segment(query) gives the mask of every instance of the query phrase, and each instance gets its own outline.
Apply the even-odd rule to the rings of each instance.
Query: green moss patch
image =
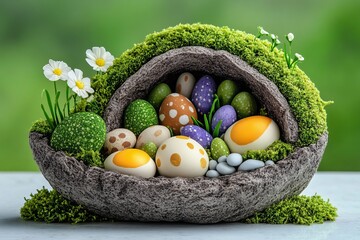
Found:
[[[22,219],[31,221],[51,223],[71,223],[94,222],[104,221],[109,220],[105,218],[90,212],[82,206],[72,202],[66,199],[54,190],[48,190],[44,188],[40,190],[37,190],[37,194],[31,194],[29,199],[25,199],[25,205],[21,208],[20,213]]]
[[[328,201],[324,201],[318,194],[313,196],[295,196],[281,201],[272,205],[268,208],[261,212],[256,213],[255,215],[244,220],[244,222],[249,223],[257,223],[280,224],[296,224],[309,225],[315,223],[322,223],[326,221],[335,221],[337,214],[337,209]]]
[[[280,140],[276,141],[266,149],[264,150],[251,150],[242,155],[244,159],[253,159],[266,161],[267,160],[271,160],[275,162],[279,160],[281,160],[285,158],[292,152],[293,152],[294,148],[291,144],[282,142],[283,141]]]
[[[270,43],[266,40],[257,39],[254,35],[224,27],[218,27],[210,25],[198,24],[182,24],[147,36],[144,42],[137,44],[131,49],[124,52],[120,57],[116,59],[114,64],[104,75],[96,75],[94,79],[93,86],[95,90],[95,97],[93,101],[87,105],[86,109],[101,115],[114,91],[129,77],[141,68],[141,66],[154,57],[170,50],[186,46],[201,46],[217,50],[224,50],[234,55],[238,56],[260,72],[276,84],[281,92],[289,102],[299,126],[299,139],[296,146],[305,146],[316,142],[320,135],[327,130],[326,119],[326,114],[324,107],[327,103],[320,98],[319,92],[306,74],[297,67],[293,69],[288,69],[282,50],[276,49],[272,52],[270,50]]]
[[[337,216],[337,209],[328,202],[330,201],[325,201],[318,195],[312,196],[295,196],[281,201],[272,205],[263,211],[257,213],[253,216],[243,220],[246,223],[290,224],[298,224],[309,225],[315,223],[322,223],[325,221],[334,221]],[[36,193],[30,195],[30,199],[26,199],[24,206],[23,206],[20,211],[21,216],[24,220],[51,223],[76,223],[93,222],[108,221],[109,219],[102,217],[87,210],[82,206],[65,199],[64,197],[54,190],[48,190],[43,188]]]

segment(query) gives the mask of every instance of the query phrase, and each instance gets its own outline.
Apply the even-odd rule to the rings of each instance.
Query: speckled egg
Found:
[[[136,148],[140,149],[143,145],[149,142],[153,142],[158,148],[162,142],[171,137],[171,135],[170,131],[167,127],[160,125],[155,125],[145,129],[139,136],[136,143]]]
[[[189,125],[182,127],[181,130],[180,129],[181,135],[187,136],[199,143],[203,148],[209,148],[213,138],[206,130],[198,126],[194,125]]]
[[[197,119],[197,113],[195,108],[191,101],[187,98],[177,93],[172,93],[165,98],[160,107],[159,112],[159,118],[162,125],[172,128],[174,134],[180,134],[180,128],[184,126],[189,124],[193,124],[192,117]]]
[[[280,131],[278,126],[271,118],[263,116],[251,116],[240,120],[235,123],[227,130],[225,134],[224,139],[231,151],[232,152],[238,153],[242,154],[249,150],[261,150],[265,149],[272,144],[272,143],[280,138]]]
[[[186,73],[182,73],[178,78],[176,84],[176,92],[188,98],[190,98],[193,89],[196,81],[195,77],[190,73],[188,72],[184,72]]]
[[[116,152],[107,157],[104,163],[105,169],[123,174],[136,176],[140,177],[147,178],[155,176],[156,170],[156,166],[154,162],[149,155],[145,152],[141,150],[137,149],[124,149],[126,150]]]
[[[193,88],[191,99],[200,115],[206,114],[210,111],[214,98],[216,91],[216,84],[214,80],[211,76],[205,75],[196,83],[194,89]]]
[[[127,129],[123,128],[118,128],[120,129],[115,129],[111,131],[106,134],[106,138],[104,146],[104,149],[107,154],[110,154],[114,152],[123,150],[129,148],[133,148],[135,145],[136,141],[136,137],[134,133]]]
[[[207,172],[209,163],[209,159],[207,154],[204,148],[198,143],[194,140],[186,136],[179,135],[171,138],[162,143],[157,152],[156,157],[156,163],[160,175],[168,177],[198,177],[203,176]]]
[[[222,135],[237,119],[237,115],[235,109],[230,105],[225,105],[221,107],[220,107],[215,113],[212,119],[212,122],[211,125],[213,131],[220,120],[221,120],[221,124],[219,132],[219,135]]]

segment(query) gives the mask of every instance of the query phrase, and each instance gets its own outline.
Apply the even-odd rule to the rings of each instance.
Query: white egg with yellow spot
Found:
[[[156,166],[154,162],[148,154],[144,151],[137,149],[127,149],[113,153],[107,157],[104,163],[105,169],[123,174],[136,176],[146,178],[153,177],[156,172]]]
[[[244,118],[236,122],[231,126],[227,130],[225,134],[224,139],[229,148],[231,152],[238,153],[242,154],[250,150],[261,150],[265,149],[269,146],[274,142],[280,138],[280,131],[278,126],[271,118],[264,116],[252,116],[250,117]]]
[[[164,141],[160,146],[155,157],[156,161],[155,161],[160,175],[168,177],[199,177],[204,175],[208,169],[209,162],[209,158],[204,148],[198,143],[194,140],[186,136],[179,135],[181,136],[175,136]]]

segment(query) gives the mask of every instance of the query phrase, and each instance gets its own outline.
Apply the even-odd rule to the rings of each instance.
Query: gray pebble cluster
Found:
[[[250,159],[244,161],[242,155],[237,153],[231,153],[231,154],[227,156],[228,157],[224,156],[219,157],[217,161],[215,160],[210,160],[209,165],[209,169],[206,174],[206,177],[214,178],[223,175],[228,175],[232,174],[237,171],[250,171],[266,166],[272,165],[276,164],[271,160],[268,160],[264,162],[260,160]]]

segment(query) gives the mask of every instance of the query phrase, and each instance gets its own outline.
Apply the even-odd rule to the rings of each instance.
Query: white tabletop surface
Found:
[[[332,204],[337,207],[339,216],[335,222],[327,222],[323,224],[314,224],[310,226],[294,225],[290,224],[286,225],[254,224],[228,223],[208,225],[152,223],[102,223],[80,224],[51,224],[23,221],[20,217],[19,210],[24,202],[24,197],[29,197],[30,193],[35,193],[37,189],[43,186],[49,188],[48,184],[40,173],[0,173],[0,239],[8,240],[17,239],[32,239],[36,240],[49,239],[105,240],[118,239],[124,240],[129,239],[141,240],[164,239],[169,240],[176,239],[197,240],[195,239],[207,240],[244,239],[248,240],[265,239],[273,239],[277,240],[288,239],[304,239],[308,240],[323,239],[349,240],[354,239],[360,239],[360,173],[321,172],[317,173],[303,194],[308,195],[318,194],[326,199],[330,199]]]

